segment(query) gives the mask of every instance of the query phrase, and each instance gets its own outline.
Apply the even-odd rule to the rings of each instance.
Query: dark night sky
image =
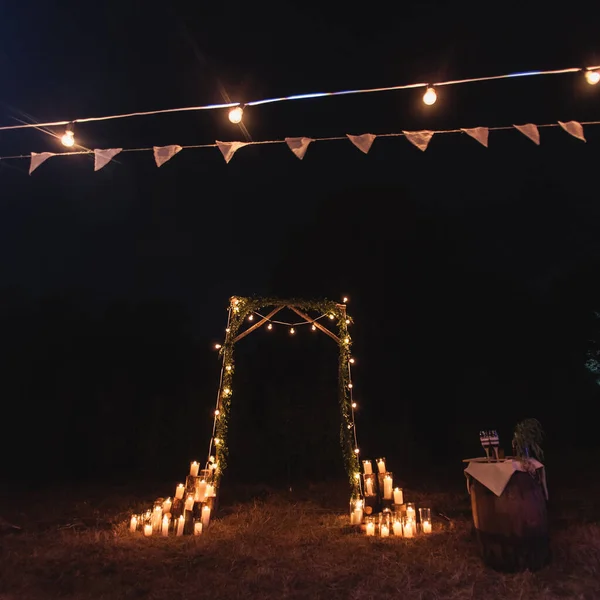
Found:
[[[582,366],[592,309],[599,307],[600,213],[595,178],[600,152],[600,134],[589,126],[586,145],[557,129],[543,130],[540,148],[516,131],[492,132],[487,150],[465,135],[436,136],[425,154],[399,138],[378,139],[366,157],[348,142],[318,142],[301,162],[283,145],[242,148],[227,166],[217,149],[185,150],[158,170],[150,153],[125,154],[96,174],[89,156],[50,160],[29,178],[27,161],[0,162],[0,285],[4,290],[4,323],[15,326],[4,337],[6,353],[20,336],[16,315],[25,303],[52,296],[78,309],[100,314],[115,304],[166,301],[182,307],[181,329],[201,350],[180,354],[200,374],[202,395],[216,384],[217,366],[205,348],[221,337],[229,295],[349,296],[356,321],[357,390],[364,399],[362,419],[366,452],[391,456],[408,448],[417,457],[428,444],[425,411],[441,448],[456,448],[453,456],[475,451],[478,427],[510,427],[519,417],[538,416],[555,437],[587,427],[580,414],[597,398],[595,385]],[[0,6],[0,123],[55,120],[304,93],[600,64],[596,14],[569,3],[570,13],[558,14],[541,3],[503,3],[497,12],[488,5],[433,2],[354,8],[345,3],[64,2],[36,2]],[[578,74],[447,87],[439,91],[436,106],[424,107],[419,90],[272,104],[246,110],[244,121],[252,140],[453,128],[600,119],[600,87],[588,86]],[[229,123],[225,112],[197,112],[79,125],[76,139],[89,148],[198,144],[245,139],[240,128]],[[264,395],[263,381],[281,353],[257,338],[242,351],[262,375],[239,374],[249,397]],[[1,132],[0,155],[60,150],[56,140],[40,131]],[[12,382],[3,394],[14,404],[43,402],[44,388],[28,400]],[[321,373],[321,344],[299,361]],[[59,392],[53,392],[57,410],[70,414]],[[78,430],[89,414],[82,410],[71,426]],[[169,401],[194,407],[194,395]],[[199,444],[187,430],[184,451]],[[153,332],[152,317],[136,316]],[[164,385],[180,376],[171,369]],[[78,407],[89,400],[80,393]]]

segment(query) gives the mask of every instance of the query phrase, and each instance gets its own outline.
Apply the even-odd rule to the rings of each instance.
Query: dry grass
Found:
[[[46,495],[42,498],[48,519],[28,523],[24,514],[12,513],[12,521],[26,525],[23,534],[0,536],[0,600],[32,600],[62,598],[115,600],[137,598],[180,600],[206,598],[219,599],[378,599],[488,599],[600,599],[600,525],[583,519],[596,517],[593,503],[575,505],[580,496],[563,497],[553,537],[553,566],[536,574],[501,575],[482,566],[472,533],[466,493],[431,494],[412,499],[427,501],[437,511],[448,515],[452,520],[439,519],[435,535],[413,540],[369,538],[344,531],[345,516],[324,506],[339,503],[335,494],[328,494],[318,502],[263,493],[261,499],[223,507],[222,515],[202,538],[145,538],[129,535],[123,521],[134,510],[142,507],[135,498],[122,496],[122,502],[93,501],[71,504],[62,515],[58,508],[68,506],[59,497]]]

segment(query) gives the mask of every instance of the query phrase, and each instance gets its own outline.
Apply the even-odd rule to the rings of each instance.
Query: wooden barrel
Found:
[[[516,471],[511,478],[502,495],[498,497],[486,487],[470,477],[470,491],[473,520],[482,558],[486,565],[498,571],[513,572],[528,570],[534,571],[540,569],[550,562],[550,553],[546,499],[542,487],[536,478],[525,472]]]

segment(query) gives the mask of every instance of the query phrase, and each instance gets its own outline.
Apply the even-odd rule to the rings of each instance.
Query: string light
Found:
[[[215,445],[219,445],[221,440],[218,438],[214,438],[214,441]]]
[[[290,330],[290,334],[293,335],[295,334],[295,329],[292,327]]]
[[[226,333],[230,333],[230,328],[229,327],[225,329]]]
[[[227,371],[231,371],[232,370],[232,366],[230,365],[226,365],[226,369]]]
[[[348,297],[344,297],[343,299],[343,303],[347,303],[349,301]]]
[[[350,364],[355,364],[355,360],[354,358],[350,358],[349,361]]]
[[[316,325],[313,324],[311,328],[313,330],[311,331],[316,331],[317,328]]]
[[[600,83],[600,70],[589,70],[589,69],[585,71],[585,77],[587,82],[591,85],[596,85],[599,81]]]
[[[214,415],[217,416],[219,416],[220,412],[218,409],[214,411]]]
[[[346,321],[345,321],[348,326],[350,323],[350,319],[346,319]]]
[[[427,105],[432,105],[436,102],[437,98],[437,94],[433,87],[429,86],[423,96],[423,102]]]
[[[355,409],[357,408],[357,404],[356,402],[352,402],[352,408]]]
[[[344,340],[344,342],[346,345],[350,343],[350,340],[347,336]]]
[[[220,343],[219,345],[218,343],[214,345],[214,347],[217,351],[218,350],[222,347]]]
[[[270,322],[267,327],[268,330],[272,330],[273,328],[273,326]]]
[[[356,454],[359,454],[360,451],[359,448],[355,448],[354,451]]]
[[[73,147],[75,143],[74,133],[72,129],[72,124],[69,124],[67,127],[65,132],[61,138],[61,142],[64,146],[69,147]]]
[[[332,314],[330,314],[329,317],[330,320],[332,320],[336,317]]]
[[[242,121],[243,115],[243,108],[240,106],[236,106],[229,111],[229,118],[230,122],[234,124],[238,124]]]
[[[349,389],[352,389],[353,388],[353,384],[351,383],[349,383],[348,386]]]
[[[255,318],[254,317],[251,313],[251,315],[249,315],[248,320],[251,321]]]

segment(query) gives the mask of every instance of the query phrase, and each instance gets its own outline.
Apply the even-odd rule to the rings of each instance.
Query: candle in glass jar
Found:
[[[170,497],[163,502],[162,510],[163,508],[163,513],[171,513],[172,501]]]
[[[393,534],[396,536],[402,536],[402,526],[400,521],[396,520],[393,524]]]
[[[386,472],[386,468],[385,461],[382,457],[381,459],[378,459],[377,464],[379,473],[384,473]]]
[[[175,499],[183,499],[183,495],[185,490],[185,486],[183,484],[179,484],[176,489]]]
[[[207,484],[206,488],[205,497],[213,497],[216,495],[214,486],[210,484]]]
[[[389,528],[387,524],[382,524],[381,527],[381,537],[389,537]]]
[[[408,505],[406,511],[406,516],[407,520],[415,520],[416,516],[415,510],[413,506]]]
[[[197,485],[196,492],[196,501],[199,502],[204,502],[206,497],[207,485],[206,481],[205,480],[201,480]]]
[[[372,474],[372,465],[370,460],[364,460],[363,462],[364,474],[368,475]]]
[[[151,524],[154,531],[159,531],[162,517],[162,505],[156,505],[154,509],[151,521]]]
[[[394,489],[394,504],[398,504],[399,505],[403,504],[403,490],[398,487]]]
[[[432,527],[431,522],[427,521],[424,521],[422,524],[422,529],[424,534],[430,534],[432,531]]]
[[[195,461],[191,463],[190,468],[190,475],[195,477],[198,476],[199,467],[199,463]]]
[[[384,499],[391,499],[392,497],[392,478],[389,474],[384,477]]]
[[[404,528],[403,533],[405,538],[413,538],[414,536],[414,522],[411,520],[407,520],[404,525]]]
[[[147,524],[145,525],[144,526],[144,535],[147,537],[152,535],[152,526],[153,525]]]
[[[375,525],[373,522],[369,522],[366,526],[366,535],[369,536],[374,536],[375,530]]]
[[[198,521],[194,523],[194,535],[201,535],[202,533],[203,527],[202,522]]]
[[[366,495],[371,496],[373,495],[373,483],[371,479],[369,478],[365,480],[366,490]]]
[[[352,524],[358,525],[362,524],[363,512],[362,508],[355,508],[352,515]]]
[[[194,497],[193,495],[189,495],[186,500],[185,503],[185,510],[191,511],[192,510],[193,510],[194,501]]]
[[[183,515],[181,516],[180,516],[178,520],[176,534],[177,536],[181,536],[183,535],[185,520]]]
[[[162,520],[162,535],[164,536],[168,536],[169,530],[170,521],[169,517],[165,516],[164,516]]]
[[[138,521],[137,516],[133,515],[132,516],[130,522],[130,530],[131,532],[135,532],[137,529]]]
[[[207,528],[208,527],[211,513],[211,510],[209,506],[204,506],[202,510],[201,516],[201,520],[203,528]]]

